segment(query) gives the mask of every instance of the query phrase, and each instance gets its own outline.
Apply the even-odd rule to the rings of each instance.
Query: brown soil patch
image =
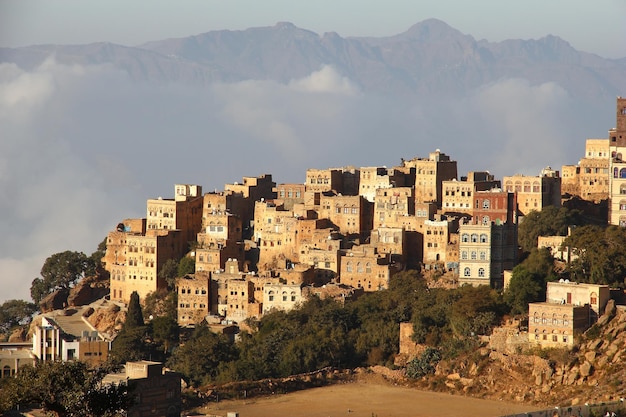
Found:
[[[477,417],[501,416],[535,410],[539,408],[528,405],[491,400],[486,400],[433,392],[421,391],[416,389],[385,384],[355,382],[310,389],[286,394],[243,400],[224,401],[207,405],[199,411],[209,415],[226,416],[227,412],[238,412],[240,417],[266,417],[270,416],[315,417],[343,416],[356,417]]]

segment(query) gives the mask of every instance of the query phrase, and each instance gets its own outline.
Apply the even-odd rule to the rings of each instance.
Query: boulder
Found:
[[[592,374],[593,370],[593,366],[589,361],[585,361],[580,367],[580,375],[584,377],[586,377]]]
[[[69,290],[65,289],[59,289],[49,294],[41,300],[39,307],[41,312],[44,313],[49,312],[55,310],[61,310],[67,306],[67,299],[69,295]]]

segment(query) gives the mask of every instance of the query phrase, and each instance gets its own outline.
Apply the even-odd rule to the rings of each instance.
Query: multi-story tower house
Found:
[[[329,196],[323,195],[320,199],[319,217],[328,219],[336,226],[337,226],[342,234],[350,236],[355,236],[364,241],[369,235],[372,229],[373,215],[373,204],[368,201],[362,196],[347,196],[337,195]]]
[[[517,223],[517,208],[516,193],[504,191],[501,189],[495,188],[487,191],[476,191],[474,195],[472,204],[473,208],[473,212],[472,223],[476,225],[480,224],[487,225],[493,223],[497,225],[506,223],[510,224]]]
[[[521,214],[525,215],[532,211],[540,211],[545,207],[550,205],[560,207],[561,205],[561,179],[558,172],[548,167],[541,171],[540,176],[526,176],[519,174],[512,176],[504,177],[503,182],[503,188],[508,192],[515,192],[519,211]]]
[[[452,218],[444,218],[440,220],[425,220],[423,230],[423,263],[425,268],[430,269],[448,269],[454,267],[458,261],[458,236],[455,232],[459,229],[459,223],[458,219]]]
[[[254,239],[260,251],[259,255],[258,266],[261,270],[273,269],[284,263],[288,259],[294,259],[297,255],[297,226],[298,220],[294,215],[293,211],[285,210],[283,206],[277,205],[272,201],[258,201],[255,206]]]
[[[493,223],[485,225],[476,225],[468,223],[460,224],[459,231],[460,236],[459,247],[459,284],[482,285],[487,285],[500,289],[503,285],[503,271],[512,269],[517,262],[517,224],[505,224],[497,225]]]
[[[307,169],[305,185],[307,192],[318,193],[332,192],[339,193],[343,193],[343,172],[339,169]]]
[[[415,215],[415,204],[414,189],[411,187],[395,187],[391,188],[380,188],[376,190],[374,202],[374,225],[376,228],[385,226],[390,227],[399,227],[404,217]]]
[[[392,263],[389,255],[380,255],[376,252],[376,248],[371,245],[360,245],[346,251],[341,260],[340,271],[340,282],[355,288],[363,288],[365,292],[372,291],[376,291],[388,288],[391,276],[397,272],[397,265]]]
[[[580,160],[578,165],[567,165],[562,167],[562,194],[567,193],[578,196],[585,200],[597,202],[608,198],[609,190],[609,166],[610,160],[609,139],[587,139],[585,146],[585,156]]]
[[[175,195],[174,199],[166,199],[160,198],[147,200],[147,214],[146,221],[148,230],[180,230],[183,238],[188,242],[196,241],[196,234],[200,231],[202,223],[202,187],[198,185],[180,184],[175,184]]]
[[[210,312],[210,289],[211,285],[209,272],[200,272],[195,274],[177,278],[176,281],[176,288],[178,300],[177,315],[177,321],[180,326],[186,326],[198,324],[204,320]]]
[[[613,225],[618,225],[622,227],[626,227],[626,161],[624,157],[626,154],[626,98],[618,97],[616,107],[616,127],[609,131],[610,167],[609,171],[610,175],[609,223]]]
[[[360,167],[359,194],[364,197],[370,202],[374,202],[378,189],[383,189],[395,187],[401,187],[405,186],[405,173],[399,170],[391,169],[384,167]]]
[[[276,205],[282,205],[287,210],[292,210],[296,204],[304,204],[304,199],[306,187],[304,184],[279,184],[276,188]]]
[[[276,183],[272,181],[272,176],[269,174],[265,174],[258,177],[243,177],[243,183],[236,182],[232,184],[225,184],[224,192],[231,192],[237,194],[241,194],[245,200],[241,212],[237,214],[241,217],[244,233],[250,227],[252,227],[254,212],[254,206],[256,201],[260,201],[261,199],[272,200],[276,197],[275,192]]]
[[[500,181],[494,179],[494,176],[488,172],[469,172],[467,177],[461,177],[461,182],[455,179],[442,182],[442,208],[444,212],[464,213],[472,215],[474,210],[473,201],[474,192],[488,190],[495,187],[500,187]]]
[[[415,158],[407,161],[403,159],[401,169],[415,169],[415,193],[416,203],[423,202],[435,202],[439,208],[442,203],[442,182],[448,180],[457,179],[457,162],[450,160],[450,157],[439,150],[430,153],[428,158]]]
[[[403,263],[406,261],[407,251],[406,246],[407,244],[406,233],[405,229],[398,227],[380,227],[372,231],[371,238],[371,245],[375,247],[377,253],[389,255],[394,262],[399,263]]]

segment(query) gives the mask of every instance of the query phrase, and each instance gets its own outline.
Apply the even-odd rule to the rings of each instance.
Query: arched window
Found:
[[[462,233],[462,237],[461,241],[464,242],[469,242],[469,234],[465,233],[463,235]]]
[[[372,271],[371,265],[370,262],[367,262],[366,265],[366,273],[371,273]]]
[[[618,174],[619,170],[617,167],[614,167],[613,173],[613,177],[616,178],[618,178]],[[615,153],[614,151],[613,153]]]
[[[274,301],[274,291],[270,290],[268,293],[268,297],[269,301]]]
[[[534,182],[533,183],[533,192],[540,192],[540,183],[536,181]]]
[[[478,242],[478,234],[472,234],[471,237],[471,242],[474,243]]]
[[[282,293],[282,301],[287,301],[287,293],[288,292],[284,291]]]
[[[472,251],[471,254],[471,260],[476,260],[477,258],[477,253],[476,251]]]
[[[352,262],[350,261],[348,261],[346,265],[346,271],[350,273],[353,272]]]
[[[10,377],[11,375],[11,371],[10,366],[6,365],[3,368],[2,377],[5,378]]]
[[[488,225],[490,222],[490,217],[488,216],[483,216],[482,219],[482,224],[484,225]]]
[[[480,260],[486,260],[486,252],[484,251],[480,251],[479,257],[480,255]]]
[[[357,273],[363,273],[363,267],[361,263],[362,262],[357,262],[356,266],[357,268]]]
[[[466,251],[462,251],[461,254],[461,259],[463,260],[467,260],[468,258],[468,252]]]
[[[464,270],[464,277],[469,277],[471,274],[471,269],[469,267],[465,267]]]
[[[480,242],[483,243],[487,243],[488,241],[488,235],[486,234],[481,234],[480,237]]]
[[[294,302],[296,301],[296,294],[293,290],[290,295],[291,297],[291,301]]]
[[[483,202],[483,209],[489,209],[490,207],[490,201],[486,199]]]
[[[620,171],[619,177],[622,178],[626,178],[626,168],[621,168]]]
[[[485,275],[485,269],[483,268],[479,268],[478,271],[478,276],[480,277],[484,277]]]

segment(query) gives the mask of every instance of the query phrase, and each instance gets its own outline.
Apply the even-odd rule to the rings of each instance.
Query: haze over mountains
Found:
[[[562,39],[549,35],[537,40],[510,40],[494,43],[476,40],[470,35],[465,35],[439,20],[431,19],[416,24],[403,33],[383,38],[343,38],[333,32],[320,35],[297,27],[290,23],[278,23],[272,27],[251,28],[243,31],[215,31],[185,38],[160,40],[133,47],[104,43],[68,46],[48,45],[12,49],[0,47],[0,61],[13,62],[25,69],[33,69],[53,53],[58,63],[87,65],[108,64],[125,71],[136,81],[178,82],[193,83],[235,82],[247,80],[271,80],[282,83],[305,77],[327,65],[349,79],[365,92],[385,94],[405,94],[462,96],[482,86],[508,78],[523,78],[534,84],[556,82],[574,97],[614,97],[616,91],[626,91],[626,59],[618,60],[605,59],[593,54],[577,51]]]
[[[489,170],[498,177],[520,173],[536,175],[546,165],[575,164],[583,155],[585,138],[604,137],[615,122],[615,96],[626,94],[626,59],[612,60],[576,50],[559,37],[549,36],[536,40],[478,41],[437,20],[426,20],[400,34],[383,38],[343,38],[333,32],[319,35],[288,23],[239,31],[216,31],[186,38],[155,41],[135,47],[103,43],[84,45],[42,45],[19,48],[0,48],[0,209],[6,220],[0,224],[0,276],[9,282],[1,299],[28,298],[28,288],[48,255],[65,250],[94,251],[99,241],[123,218],[145,216],[146,198],[173,196],[173,183],[196,183],[209,191],[248,176],[271,173],[277,182],[302,182],[307,167],[397,165],[401,159],[427,155],[437,147],[459,162],[460,176],[471,170]]]

